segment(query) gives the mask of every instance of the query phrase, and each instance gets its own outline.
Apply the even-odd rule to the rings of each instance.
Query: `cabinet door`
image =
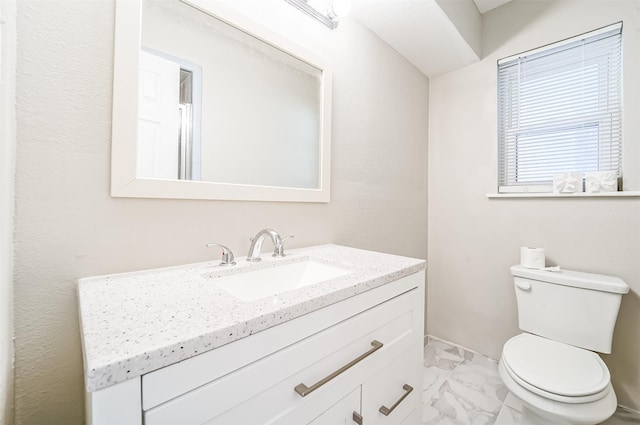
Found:
[[[422,420],[421,415],[422,413],[422,409],[416,407],[402,423],[401,425],[422,425]]]
[[[362,389],[362,415],[366,425],[391,425],[404,424],[405,419],[408,419],[413,411],[420,408],[422,385],[422,378],[420,351],[416,348],[412,348],[392,361],[387,367],[381,370],[374,376],[364,383]]]
[[[350,425],[354,424],[353,417],[355,413],[359,414],[360,407],[361,390],[359,386],[358,388],[339,401],[309,423],[308,425]]]

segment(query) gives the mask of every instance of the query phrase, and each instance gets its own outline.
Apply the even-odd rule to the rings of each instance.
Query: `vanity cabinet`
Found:
[[[339,425],[352,423],[349,421],[360,421],[361,415],[359,415],[360,408],[361,392],[360,388],[357,388],[310,422],[309,425]]]
[[[424,301],[424,270],[375,288],[210,351],[146,374],[139,378],[88,394],[88,422],[96,425],[111,424],[180,425],[198,424],[219,425],[242,424],[320,425],[333,424],[420,424],[422,381]],[[108,405],[121,407],[130,416],[114,417]],[[99,412],[111,412],[109,418]]]

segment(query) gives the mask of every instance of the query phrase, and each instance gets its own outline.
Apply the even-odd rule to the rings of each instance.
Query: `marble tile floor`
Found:
[[[497,368],[497,361],[435,338],[429,337],[424,351],[423,388],[423,425],[520,425],[519,401],[510,394],[500,379]],[[640,425],[640,414],[619,408],[615,415],[601,425]]]

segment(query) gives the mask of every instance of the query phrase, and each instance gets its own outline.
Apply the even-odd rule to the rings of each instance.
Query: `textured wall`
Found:
[[[496,60],[501,58],[610,24],[624,19],[624,98],[625,186],[640,191],[640,132],[637,124],[640,113],[640,93],[637,76],[640,72],[639,1],[515,1],[490,12],[484,16],[483,51],[486,56],[481,62],[433,79],[430,84],[429,173],[429,294],[428,333],[461,344],[498,359],[505,341],[518,332],[515,298],[509,266],[519,263],[519,246],[544,246],[549,258],[565,268],[619,276],[630,284],[632,292],[624,297],[616,328],[612,355],[603,356],[610,368],[620,404],[640,410],[640,261],[640,199],[487,199],[486,194],[496,192],[497,173]]]
[[[347,18],[337,31],[330,31],[280,0],[239,2],[266,23],[330,60],[334,65],[332,185],[332,203],[326,204],[267,203],[110,198],[109,188],[114,7],[113,1],[25,0],[18,3],[18,67],[17,88],[18,138],[16,194],[17,198],[15,248],[16,424],[79,424],[83,422],[82,365],[75,292],[77,277],[203,261],[216,255],[203,246],[208,242],[227,243],[239,256],[246,255],[250,237],[263,227],[272,227],[284,234],[296,234],[292,247],[331,242],[411,256],[426,258],[426,188],[428,80],[392,49],[354,21]]]
[[[4,21],[0,27],[0,425],[10,425],[13,421],[13,327],[13,235],[14,189],[15,131],[15,70],[16,52],[15,13],[15,1],[11,0],[0,1],[0,15]]]

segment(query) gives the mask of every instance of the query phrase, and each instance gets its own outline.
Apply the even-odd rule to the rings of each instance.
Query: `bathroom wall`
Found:
[[[5,0],[0,3],[0,15],[2,23],[0,27],[0,425],[13,423],[13,260],[13,224],[14,202],[15,120],[15,63],[16,59],[15,4],[14,0]]]
[[[545,247],[549,260],[565,268],[619,276],[631,285],[631,293],[624,297],[614,337],[613,354],[603,356],[611,371],[619,403],[640,411],[640,226],[640,198],[562,199],[488,199],[486,194],[496,193],[497,173],[496,61],[501,58],[585,32],[620,20],[624,20],[624,103],[625,185],[627,189],[640,190],[640,90],[637,77],[640,73],[640,3],[636,1],[536,1],[517,0],[483,15],[483,61],[430,80],[428,276],[428,333],[499,359],[504,341],[518,332],[515,298],[509,266],[519,263],[519,246]]]
[[[250,237],[264,227],[272,227],[283,234],[295,234],[291,248],[331,242],[426,259],[428,80],[396,52],[355,21],[347,17],[333,33],[280,0],[233,2],[276,30],[328,59],[334,65],[332,183],[332,202],[325,204],[235,202],[111,198],[109,194],[114,1],[24,0],[18,3],[17,125],[18,132],[15,241],[16,424],[83,424],[83,375],[75,289],[79,277],[216,259],[217,253],[204,247],[207,242],[227,243],[238,256],[246,255]]]
[[[460,0],[456,1],[444,0],[436,0],[436,2],[455,26],[465,41],[477,56],[479,58],[481,57],[482,39],[482,16],[473,0]]]

